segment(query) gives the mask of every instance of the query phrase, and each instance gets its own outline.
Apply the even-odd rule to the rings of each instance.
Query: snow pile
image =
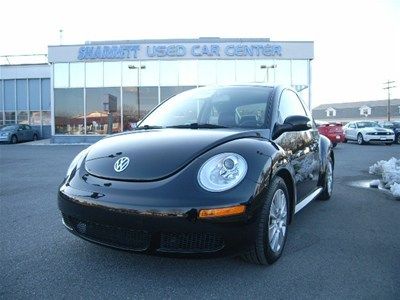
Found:
[[[378,162],[369,168],[369,174],[380,175],[382,176],[382,180],[385,186],[385,188],[390,189],[391,193],[396,197],[400,197],[400,159],[392,158],[387,161],[382,160]]]

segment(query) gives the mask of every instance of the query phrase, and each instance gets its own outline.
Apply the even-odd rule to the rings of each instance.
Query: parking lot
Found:
[[[70,161],[84,146],[47,145],[37,146],[24,144],[12,145],[0,145],[0,221],[1,229],[0,284],[0,297],[4,299],[19,298],[226,298],[379,298],[400,299],[400,201],[379,190],[352,186],[355,181],[374,179],[368,172],[369,166],[379,160],[400,156],[400,145],[368,145],[360,146],[354,143],[339,144],[335,149],[336,160],[334,194],[329,202],[315,201],[298,213],[289,229],[289,236],[283,256],[276,264],[266,267],[252,265],[235,258],[211,259],[176,259],[135,254],[116,250],[86,242],[72,235],[63,227],[57,205],[57,188],[63,177]]]

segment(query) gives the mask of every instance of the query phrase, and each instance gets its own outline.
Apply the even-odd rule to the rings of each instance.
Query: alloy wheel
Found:
[[[358,145],[359,143],[360,145],[363,144],[363,139],[362,134],[359,134],[357,138]]]
[[[269,243],[270,247],[273,252],[278,252],[282,249],[285,239],[287,223],[287,204],[286,197],[284,193],[281,189],[277,189],[275,193],[271,202],[269,217],[268,227]]]

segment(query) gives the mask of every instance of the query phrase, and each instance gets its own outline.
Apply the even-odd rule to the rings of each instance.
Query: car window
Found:
[[[281,95],[280,99],[279,108],[278,112],[279,110],[278,122],[282,124],[286,118],[290,116],[297,115],[305,116],[309,117],[309,116],[306,112],[301,101],[296,94],[292,91],[288,90],[284,90]]]
[[[354,123],[350,123],[348,126],[348,128],[350,128],[354,129],[355,128],[355,124]]]
[[[263,128],[265,125],[265,114],[268,101],[272,88],[268,87],[238,86],[234,87],[208,88],[200,88],[191,90],[177,95],[164,102],[145,118],[139,125],[139,127],[150,126],[172,127],[181,126],[186,126],[195,123],[199,125],[206,124],[216,125],[224,127]]]
[[[360,128],[375,127],[381,127],[378,123],[374,122],[370,122],[366,121],[364,122],[357,122],[357,127]]]

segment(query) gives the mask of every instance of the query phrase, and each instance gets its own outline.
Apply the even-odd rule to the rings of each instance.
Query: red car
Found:
[[[317,123],[319,133],[325,136],[332,142],[334,148],[335,146],[336,148],[337,143],[341,143],[345,141],[345,136],[342,128],[342,124],[340,123],[332,122],[330,123]]]

